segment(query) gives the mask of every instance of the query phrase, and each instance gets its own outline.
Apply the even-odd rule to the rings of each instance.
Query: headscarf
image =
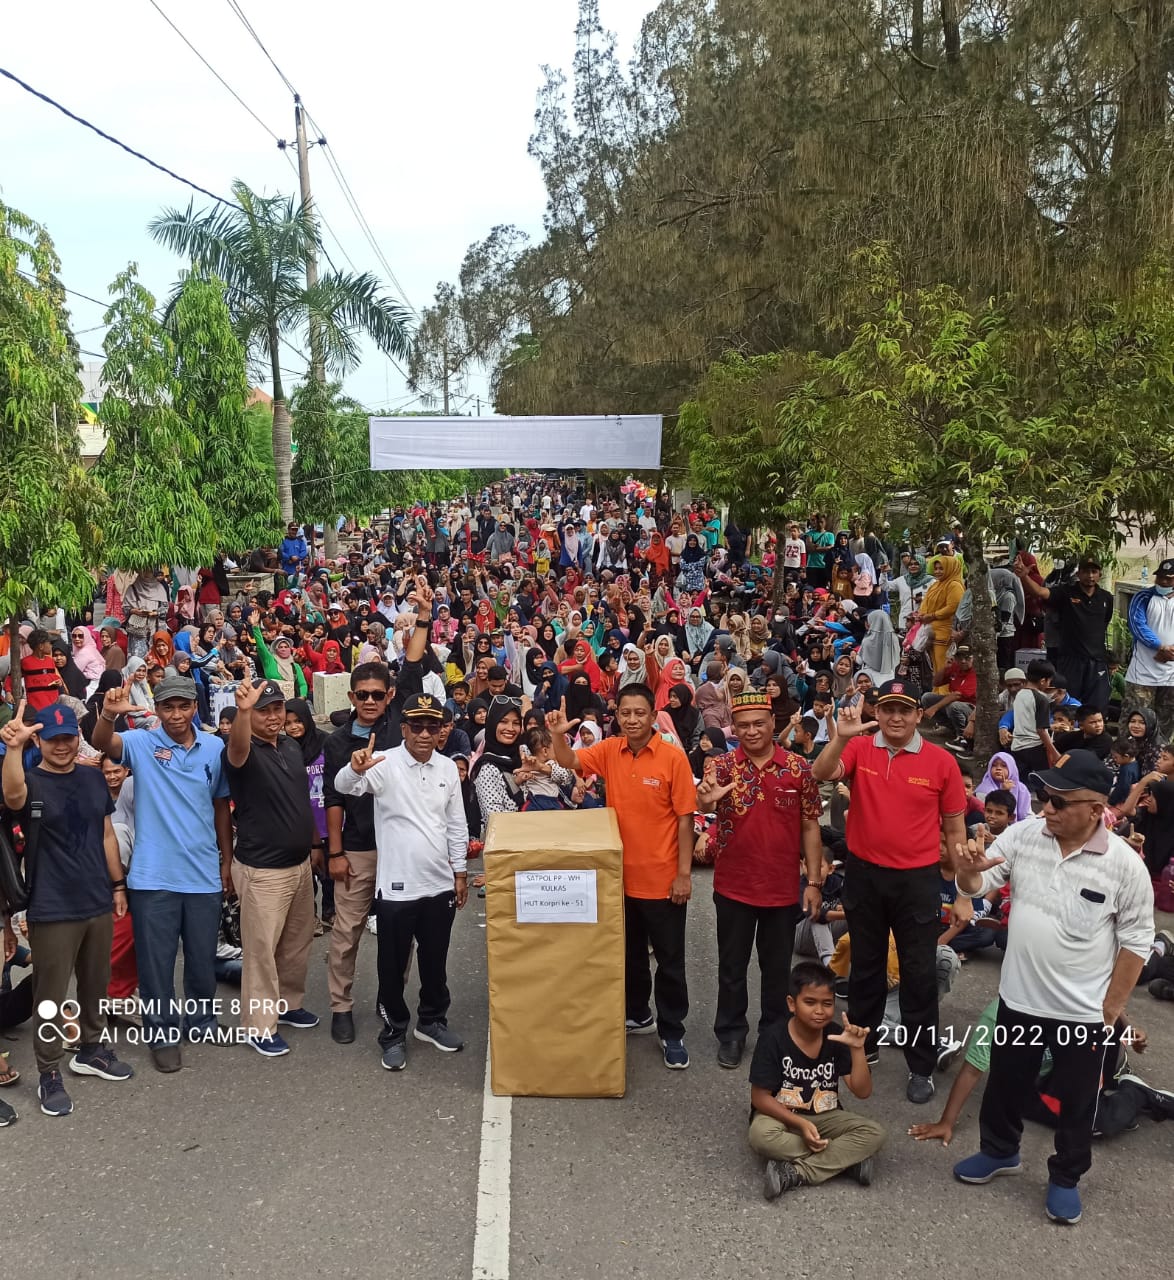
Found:
[[[877,570],[871,557],[865,553],[860,553],[855,555],[854,559],[857,567],[860,571],[868,575],[874,587],[878,580]]]
[[[153,711],[153,697],[146,681],[135,681],[135,675],[139,670],[147,665],[145,660],[141,657],[135,657],[128,660],[125,670],[125,687],[129,701],[135,706]]]
[[[674,657],[662,668],[657,686],[655,705],[657,712],[667,708],[669,694],[676,685],[686,682],[687,678],[687,672],[684,662],[679,658]]]
[[[889,615],[882,609],[873,609],[868,617],[866,634],[860,648],[861,667],[872,677],[874,683],[879,684],[891,679],[900,660],[901,652],[900,643],[894,633]]]
[[[707,553],[696,533],[691,533],[687,536],[685,545],[681,553],[681,563],[692,564],[707,559]]]
[[[841,674],[838,669],[840,661],[837,657],[831,675],[833,697],[837,703],[846,696],[849,685],[853,682],[854,671],[850,657],[848,658],[849,670],[847,674]]]
[[[552,659],[559,646],[558,636],[552,622],[545,620],[539,625],[537,643],[548,659]],[[549,637],[545,634],[548,630],[550,633]]]
[[[301,749],[304,763],[308,768],[322,755],[325,743],[325,737],[315,723],[309,703],[305,699],[296,698],[285,701],[285,710],[287,715],[294,715],[303,725],[305,731],[302,739],[295,739]]]
[[[855,563],[850,544],[850,533],[846,530],[842,530],[837,533],[831,552],[833,566],[850,573]]]
[[[924,590],[933,584],[934,580],[931,574],[927,571],[925,558],[913,554],[910,558],[913,567],[902,574],[910,589],[911,593],[920,590]]]
[[[922,611],[936,615],[949,615],[937,618],[938,623],[947,623],[951,621],[963,593],[962,576],[962,562],[958,557],[945,556],[935,558],[945,568],[942,579],[934,578],[932,585],[927,588],[922,605]]]
[[[171,633],[164,629],[160,629],[153,633],[146,657],[146,665],[150,667],[166,667],[170,665],[174,656],[174,645]],[[161,641],[166,642],[167,652],[161,659],[155,652],[155,645]]]
[[[1016,822],[1032,816],[1031,793],[1021,781],[1017,765],[1010,753],[998,752],[992,756],[985,775],[975,791],[977,798],[983,799],[992,792],[1003,789],[1001,785],[992,778],[991,767],[996,762],[1000,762],[1006,767],[1010,779],[1013,785],[1008,789],[1016,801]]]
[[[338,674],[346,670],[341,660],[341,649],[339,643],[333,639],[326,639],[322,646],[322,654],[324,662],[324,673],[329,674]]]
[[[574,644],[571,657],[562,664],[561,671],[566,672],[573,667],[581,667],[587,675],[593,692],[597,692],[600,684],[601,673],[590,644],[586,639],[579,638]]]
[[[1122,713],[1123,722],[1122,727],[1127,737],[1138,742],[1138,757],[1139,777],[1155,770],[1160,748],[1157,734],[1158,728],[1158,719],[1153,709],[1148,707],[1135,707],[1127,713]],[[1128,732],[1128,722],[1135,714],[1141,717],[1146,727],[1146,733],[1141,740],[1132,739]]]
[[[509,703],[490,702],[484,730],[484,749],[473,767],[471,775],[474,779],[486,764],[494,765],[504,774],[511,773],[521,767],[521,735],[509,746],[498,741],[497,730],[502,720],[511,712],[521,717],[521,709]]]
[[[638,683],[647,683],[646,662],[646,654],[637,645],[630,643],[624,646],[621,652],[619,667],[619,689],[623,689],[626,685]],[[638,656],[638,663],[634,670],[630,667],[626,657],[630,652]]]
[[[695,607],[689,610],[685,627],[686,646],[687,652],[694,656],[702,654],[708,640],[713,633],[714,627],[709,622],[705,620],[703,612],[700,608]]]
[[[535,682],[534,705],[544,712],[558,707],[567,690],[567,680],[552,661],[547,660],[540,663],[538,669],[538,678]],[[545,684],[549,679],[549,687]]]
[[[75,664],[88,681],[98,680],[107,668],[106,660],[96,643],[90,628],[80,625],[71,630],[72,657]],[[80,644],[74,643],[72,637],[75,631],[81,631],[85,637]]]
[[[690,750],[693,739],[701,723],[701,715],[693,703],[694,699],[693,690],[687,683],[681,682],[670,687],[669,695],[676,695],[681,706],[674,709],[670,704],[667,709],[676,731],[676,735],[682,746],[686,751]]]
[[[64,654],[66,658],[64,667],[57,669],[57,673],[65,685],[67,691],[71,697],[84,699],[90,682],[73,661],[71,645],[59,637],[52,640],[52,652]]]

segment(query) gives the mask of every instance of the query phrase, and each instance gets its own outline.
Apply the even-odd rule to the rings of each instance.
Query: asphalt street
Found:
[[[139,1073],[127,1084],[66,1076],[77,1109],[69,1119],[49,1119],[37,1110],[30,1032],[21,1028],[5,1046],[25,1079],[3,1095],[22,1115],[0,1135],[9,1177],[0,1231],[5,1271],[25,1277],[230,1277],[331,1275],[473,1278],[487,1029],[483,904],[473,898],[458,920],[450,959],[451,1023],[466,1035],[466,1051],[450,1056],[410,1039],[408,1070],[396,1076],[380,1069],[376,1042],[374,938],[365,936],[360,954],[354,1046],[337,1046],[328,1037],[324,938],[315,941],[307,1004],[324,1017],[316,1031],[286,1031],[293,1053],[267,1061],[245,1047],[188,1049],[179,1075],[159,1076],[138,1045],[120,1049]],[[890,1130],[870,1189],[840,1180],[765,1203],[759,1163],[746,1146],[747,1074],[717,1067],[711,1030],[716,983],[714,927],[708,871],[696,875],[689,934],[691,1070],[665,1071],[654,1036],[629,1040],[628,1096],[616,1101],[514,1099],[508,1171],[511,1182],[508,1275],[523,1280],[540,1277],[902,1277],[1037,1274],[1100,1277],[1128,1262],[1134,1274],[1165,1274],[1174,1127],[1150,1123],[1096,1149],[1093,1170],[1084,1182],[1085,1218],[1076,1228],[1055,1227],[1042,1216],[1050,1133],[1028,1127],[1022,1177],[969,1188],[951,1179],[951,1163],[975,1149],[978,1094],[971,1098],[951,1148],[914,1143],[904,1132],[914,1120],[937,1119],[954,1073],[938,1077],[938,1098],[922,1109],[904,1101],[905,1065],[896,1050],[884,1051],[871,1101],[848,1103],[881,1119]],[[1159,1004],[1141,990],[1130,1010],[1152,1041],[1134,1069],[1152,1083],[1174,1087],[1174,1004]],[[998,962],[982,955],[967,964],[943,1009],[957,1027],[972,1022],[997,987]],[[475,1273],[506,1280],[504,1270]]]

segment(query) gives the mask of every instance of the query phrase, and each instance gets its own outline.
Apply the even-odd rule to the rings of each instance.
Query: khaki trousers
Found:
[[[792,1163],[807,1184],[816,1184],[834,1177],[853,1165],[876,1153],[885,1140],[884,1127],[870,1118],[841,1108],[816,1115],[803,1115],[814,1123],[821,1136],[829,1141],[822,1152],[812,1152],[801,1136],[776,1119],[760,1114],[755,1115],[750,1125],[749,1144],[755,1152],[767,1158]]]
[[[242,970],[241,997],[241,1026],[254,1036],[265,1037],[276,1033],[279,1008],[293,1010],[303,1007],[309,954],[314,932],[314,911],[311,867],[308,859],[290,868],[258,868],[247,866],[234,859],[232,873],[241,908]]]
[[[36,1027],[34,1053],[38,1071],[45,1072],[58,1069],[63,1052],[73,1054],[80,1047],[97,1047],[107,1024],[103,1005],[110,976],[110,960],[114,915],[107,913],[85,920],[76,921],[29,923],[29,939],[33,965],[33,997]],[[65,1017],[59,1012],[75,974],[80,1038],[74,1042]],[[42,1018],[38,1010],[44,1000],[58,1007],[49,1019]]]
[[[330,936],[328,959],[328,984],[332,1013],[350,1012],[353,1008],[352,992],[358,948],[373,903],[376,879],[377,853],[371,851],[347,852],[351,873],[349,884],[342,881],[335,881],[335,917]]]

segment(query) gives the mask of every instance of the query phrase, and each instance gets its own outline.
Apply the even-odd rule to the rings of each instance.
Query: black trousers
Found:
[[[417,948],[417,960],[420,977],[420,997],[417,1012],[417,1024],[445,1023],[451,1002],[447,979],[447,956],[456,907],[455,892],[449,891],[438,895],[411,900],[387,900],[377,897],[374,903],[377,926],[378,1011],[384,1024],[378,1040],[383,1047],[404,1039],[411,1018],[404,996],[405,979],[414,941]]]
[[[1046,748],[1041,745],[1011,752],[1020,776],[1021,781],[1030,788],[1028,780],[1031,773],[1048,769],[1048,762]]]
[[[32,1017],[33,1007],[33,976],[30,972],[15,987],[8,991],[0,992],[0,1029],[5,1029],[23,1024]]]
[[[718,996],[714,1032],[719,1042],[745,1040],[749,1031],[747,978],[752,946],[756,944],[761,984],[759,1029],[788,1013],[786,1002],[796,926],[801,913],[798,905],[775,907],[758,907],[725,896],[715,891],[713,895],[716,911],[718,959]]]
[[[937,939],[940,934],[940,876],[937,863],[913,869],[896,869],[879,866],[850,853],[845,868],[843,903],[851,944],[851,966],[849,978],[849,1018],[853,1024],[870,1028],[866,1049],[875,1049],[887,997],[887,962],[890,931],[895,941],[900,972],[899,997],[902,1022],[909,1035],[904,1050],[909,1072],[929,1076],[937,1065],[938,994],[936,964]]]
[[[1109,704],[1109,683],[1107,661],[1096,661],[1082,656],[1061,654],[1056,664],[1058,673],[1063,675],[1067,681],[1069,695],[1083,706],[1095,706],[1105,711]]]
[[[625,896],[626,1002],[626,1017],[641,1020],[649,1015],[653,984],[649,955],[650,944],[656,961],[655,996],[658,1036],[663,1040],[678,1040],[684,1037],[684,1022],[689,1009],[685,961],[685,931],[688,904],[677,905],[666,899],[644,899]]]
[[[990,1058],[990,1068],[979,1116],[981,1149],[986,1154],[1001,1159],[1019,1152],[1024,1115],[1035,1115],[1036,1083],[1045,1047],[1052,1053],[1053,1069],[1046,1082],[1046,1092],[1061,1104],[1056,1122],[1055,1153],[1048,1162],[1050,1180],[1063,1187],[1075,1187],[1092,1162],[1091,1144],[1105,1054],[1102,1025],[1063,1022],[1020,1013],[1000,999]]]

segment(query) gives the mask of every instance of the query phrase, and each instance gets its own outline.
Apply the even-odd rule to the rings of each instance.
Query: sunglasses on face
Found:
[[[1037,798],[1044,804],[1050,804],[1055,812],[1059,813],[1071,805],[1097,803],[1096,801],[1085,799],[1070,799],[1041,788],[1037,793]]]
[[[384,700],[388,697],[388,691],[378,691],[360,690],[358,691],[352,691],[352,696],[356,701],[363,702],[374,701],[376,702]]]
[[[442,732],[444,727],[442,723],[433,721],[429,722],[416,722],[411,719],[406,719],[403,724],[411,731],[415,733],[437,736]]]

